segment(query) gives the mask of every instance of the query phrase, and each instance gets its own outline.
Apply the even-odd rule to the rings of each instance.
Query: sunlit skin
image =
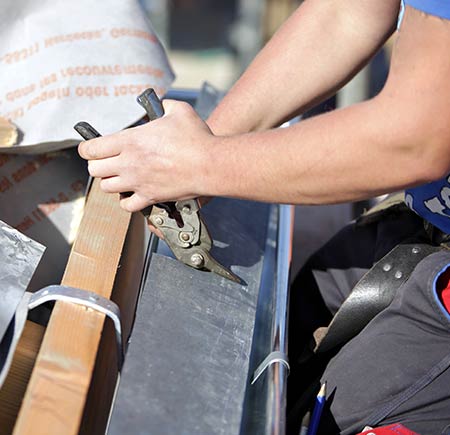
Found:
[[[387,83],[379,95],[365,102],[318,116],[284,129],[273,128],[294,114],[299,113],[331,94],[353,76],[370,58],[395,30],[400,1],[346,0],[306,0],[262,51],[205,123],[184,102],[164,101],[166,116],[148,124],[79,144],[79,154],[88,161],[91,176],[102,178],[100,187],[106,192],[135,192],[132,196],[121,200],[122,207],[132,213],[156,202],[204,196],[221,196],[297,204],[320,204],[358,200],[420,184],[443,177],[450,172],[450,64],[450,23],[408,7],[394,48],[391,69]]]

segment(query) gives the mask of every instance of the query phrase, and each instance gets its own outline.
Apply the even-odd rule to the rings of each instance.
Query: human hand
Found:
[[[210,194],[206,185],[206,180],[208,175],[209,157],[213,147],[214,137],[208,127],[188,104],[170,100],[163,101],[165,112],[163,117],[144,125],[122,131],[113,135],[101,137],[80,143],[79,155],[87,160],[90,176],[102,178],[100,186],[104,192],[111,193],[134,192],[131,196],[122,198],[120,202],[121,207],[130,212],[138,211],[150,205],[160,202],[193,198]]]

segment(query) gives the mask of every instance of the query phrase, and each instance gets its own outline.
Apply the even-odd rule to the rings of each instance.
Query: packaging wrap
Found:
[[[135,97],[148,87],[153,87],[160,96],[164,94],[174,78],[163,49],[153,31],[150,23],[137,0],[104,0],[100,1],[82,0],[73,1],[69,0],[3,0],[0,13],[0,115],[14,122],[20,130],[19,149],[4,148],[2,152],[42,152],[70,146],[80,140],[73,128],[74,124],[83,119],[87,120],[103,134],[109,134],[131,125],[143,115],[143,109],[135,103]]]
[[[19,143],[12,147],[0,148],[0,219],[46,246],[47,250],[32,283],[33,289],[59,282],[82,213],[84,190],[87,179],[86,163],[78,157],[75,149],[64,149],[77,145],[80,139],[72,126],[82,120],[88,121],[103,134],[116,132],[132,124],[144,115],[144,111],[136,102],[136,96],[149,87],[153,87],[160,97],[166,92],[174,77],[164,51],[137,0],[40,0],[2,0],[0,14],[0,115],[12,121],[19,129]]]

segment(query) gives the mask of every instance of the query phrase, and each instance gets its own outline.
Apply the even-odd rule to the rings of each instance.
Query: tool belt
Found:
[[[374,265],[360,280],[336,313],[328,327],[318,329],[314,334],[316,353],[322,353],[341,346],[359,333],[370,321],[374,317],[390,304],[401,285],[405,283],[419,262],[433,253],[450,248],[450,235],[442,232],[424,219],[424,228],[429,237],[429,243],[399,244]],[[389,214],[395,214],[403,211],[408,208],[404,201],[404,193],[402,192],[389,196],[356,220],[356,225],[366,225],[384,218]]]

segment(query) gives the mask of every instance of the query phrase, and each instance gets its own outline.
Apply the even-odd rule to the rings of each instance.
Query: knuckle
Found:
[[[180,112],[186,115],[189,114],[191,114],[193,111],[192,107],[189,103],[185,102],[179,102],[179,106],[178,104],[179,110]]]
[[[167,112],[168,112],[172,111],[175,106],[176,106],[178,102],[176,100],[168,99],[164,99],[162,102],[164,110]]]
[[[164,100],[164,108],[167,114],[172,114],[170,113],[184,115],[191,111],[193,109],[192,108],[189,103],[183,101],[171,100]]]

